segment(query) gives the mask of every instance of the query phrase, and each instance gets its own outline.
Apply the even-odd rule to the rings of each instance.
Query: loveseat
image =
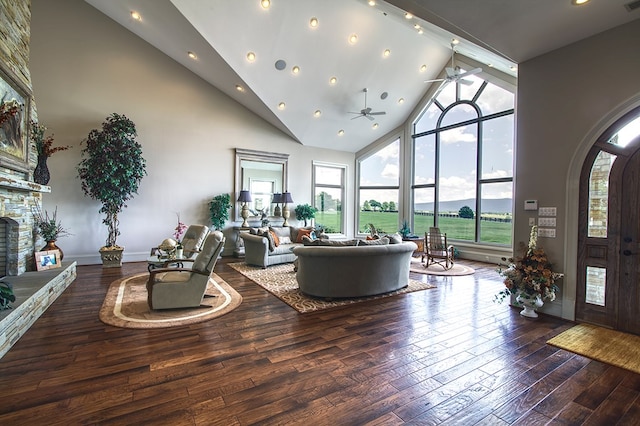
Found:
[[[409,282],[409,270],[412,253],[418,248],[414,242],[404,242],[393,244],[359,245],[353,246],[298,246],[293,249],[293,254],[298,257],[296,276],[300,290],[307,295],[323,298],[344,298],[368,296],[386,293],[406,287]]]
[[[302,238],[311,236],[316,231],[311,227],[274,227],[252,228],[249,233],[241,233],[240,236],[243,240],[245,249],[245,262],[250,265],[260,266],[265,268],[271,265],[293,262],[296,258],[293,252],[293,248],[297,246],[302,246]],[[326,238],[325,234],[316,234],[315,238]]]

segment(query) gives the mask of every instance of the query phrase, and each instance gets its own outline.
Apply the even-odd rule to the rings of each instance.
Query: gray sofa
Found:
[[[399,244],[373,245],[339,247],[333,246],[301,246],[293,248],[293,254],[298,257],[296,277],[301,291],[308,295],[323,298],[343,298],[367,296],[381,294],[397,290],[406,287],[409,282],[409,269],[412,255],[417,246],[414,242],[404,242]]]
[[[271,228],[252,228],[251,233],[241,233],[240,236],[243,240],[245,249],[245,262],[250,265],[260,266],[265,268],[271,265],[293,262],[296,258],[292,250],[294,247],[304,245],[301,243],[297,243],[299,230],[314,230],[309,227],[305,228],[293,227],[273,227]],[[282,242],[275,247],[263,233],[267,229],[272,229],[280,238]],[[283,240],[283,237],[287,237],[290,241]],[[324,235],[319,235],[320,238],[324,238]]]

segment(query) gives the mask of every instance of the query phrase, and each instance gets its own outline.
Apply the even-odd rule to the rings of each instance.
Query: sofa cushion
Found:
[[[313,240],[307,236],[303,236],[302,241],[303,245],[308,246],[334,246],[338,247],[347,246],[357,246],[358,240],[354,239],[350,240],[338,240],[320,239],[320,238]]]
[[[385,237],[389,238],[390,241],[388,242],[391,244],[400,244],[403,242],[402,237],[399,233],[393,233],[395,234],[385,235]]]
[[[359,240],[358,242],[358,246],[380,245],[387,245],[390,243],[390,239],[387,237],[382,237],[382,238],[371,240]]]
[[[271,227],[270,230],[274,232],[277,236],[280,244],[289,244],[292,242],[290,234],[290,231],[288,227]]]

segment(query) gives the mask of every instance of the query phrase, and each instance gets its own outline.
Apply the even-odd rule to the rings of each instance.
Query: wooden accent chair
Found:
[[[454,264],[454,246],[448,244],[446,233],[441,233],[438,227],[430,227],[429,232],[425,233],[425,268],[426,268],[433,264],[439,264],[446,270],[451,269]]]
[[[208,282],[219,257],[224,247],[225,238],[221,231],[214,231],[207,236],[202,249],[194,259],[182,259],[181,262],[193,262],[191,268],[161,268],[152,270],[147,283],[148,303],[151,309],[165,309],[195,307],[200,306],[204,297]]]

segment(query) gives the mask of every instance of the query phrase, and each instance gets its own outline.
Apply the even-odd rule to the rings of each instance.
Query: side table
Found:
[[[414,243],[418,246],[416,250],[414,252],[412,256],[415,257],[421,257],[421,262],[424,262],[425,252],[425,238],[423,237],[418,237],[414,238],[403,238],[403,241],[409,241]]]
[[[233,228],[236,235],[236,242],[234,250],[234,257],[241,258],[245,257],[244,240],[240,236],[241,233],[248,233],[251,228],[247,227],[236,226]]]

